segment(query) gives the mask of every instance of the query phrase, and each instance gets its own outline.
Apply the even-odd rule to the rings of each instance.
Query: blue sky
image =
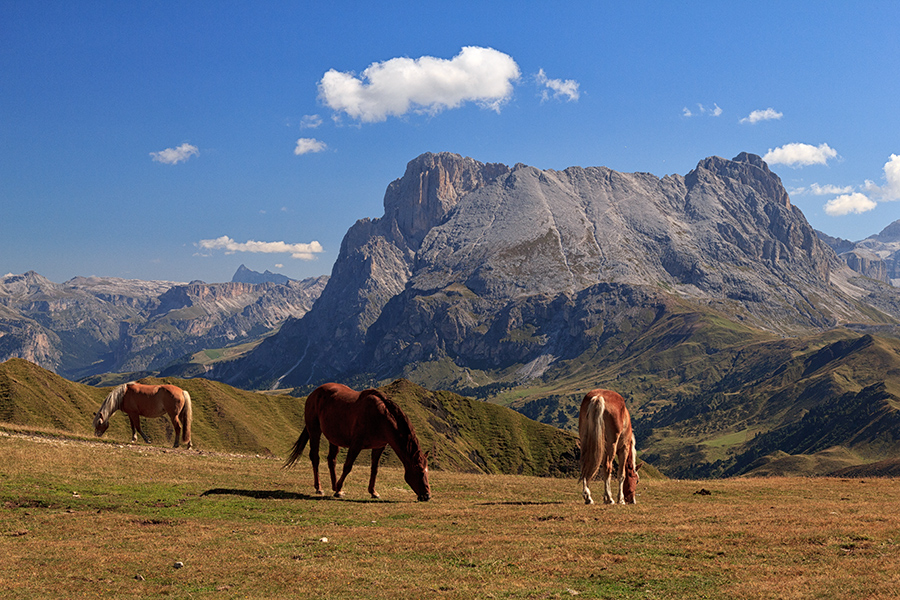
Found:
[[[357,219],[381,217],[384,190],[422,152],[452,151],[484,162],[523,163],[546,169],[603,165],[619,171],[686,174],[708,155],[732,158],[743,150],[765,156],[811,224],[830,235],[860,241],[900,218],[900,3],[894,2],[513,2],[120,2],[0,0],[0,275],[34,270],[56,282],[92,275],[145,279],[228,281],[240,264],[297,278],[330,273],[344,233]]]

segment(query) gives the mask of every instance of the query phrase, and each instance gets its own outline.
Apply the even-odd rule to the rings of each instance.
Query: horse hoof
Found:
[[[380,499],[380,495],[376,493],[372,492],[374,493],[371,493],[371,497],[374,499]]]
[[[585,505],[593,505],[594,503],[594,501],[592,499],[588,498],[589,499],[585,499]]]
[[[324,494],[323,490],[315,490],[315,494],[319,496],[324,496]]]
[[[344,493],[341,491],[339,491],[334,493],[334,497],[337,498],[341,499],[344,497]]]

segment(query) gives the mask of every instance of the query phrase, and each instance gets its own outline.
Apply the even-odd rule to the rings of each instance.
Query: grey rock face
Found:
[[[444,153],[424,155],[409,163],[405,175],[387,188],[383,218],[359,221],[346,234],[330,280],[315,307],[300,320],[292,320],[248,358],[212,375],[241,385],[304,384],[356,373],[393,376],[442,361],[459,374],[483,368],[497,372],[517,368],[530,375],[565,357],[571,357],[604,337],[647,319],[673,301],[697,303],[754,326],[783,333],[809,331],[864,318],[854,299],[865,293],[849,284],[842,264],[791,203],[779,179],[758,156],[742,154],[731,161],[711,156],[686,175],[660,178],[644,173],[619,173],[602,167],[544,171],[519,164],[512,169]],[[841,290],[831,280],[838,276]]]

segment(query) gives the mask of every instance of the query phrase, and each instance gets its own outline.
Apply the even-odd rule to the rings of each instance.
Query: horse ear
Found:
[[[644,464],[644,462],[642,461],[636,465],[635,470],[635,471],[639,471]]]

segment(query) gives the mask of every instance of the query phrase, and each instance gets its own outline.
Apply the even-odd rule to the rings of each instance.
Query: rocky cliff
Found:
[[[481,163],[451,153],[425,154],[410,162],[403,177],[388,185],[383,218],[358,221],[345,236],[331,278],[319,301],[302,319],[292,320],[248,357],[212,373],[237,385],[305,384],[363,373],[382,378],[430,371],[430,384],[463,386],[467,378],[514,380],[538,376],[552,365],[571,360],[613,338],[623,344],[677,306],[694,305],[757,329],[783,334],[814,331],[854,322],[896,323],[896,316],[860,305],[868,292],[853,283],[853,274],[819,238],[790,200],[780,180],[757,155],[742,154],[731,160],[709,157],[684,177],[615,172],[609,169],[572,167],[562,171]]]

